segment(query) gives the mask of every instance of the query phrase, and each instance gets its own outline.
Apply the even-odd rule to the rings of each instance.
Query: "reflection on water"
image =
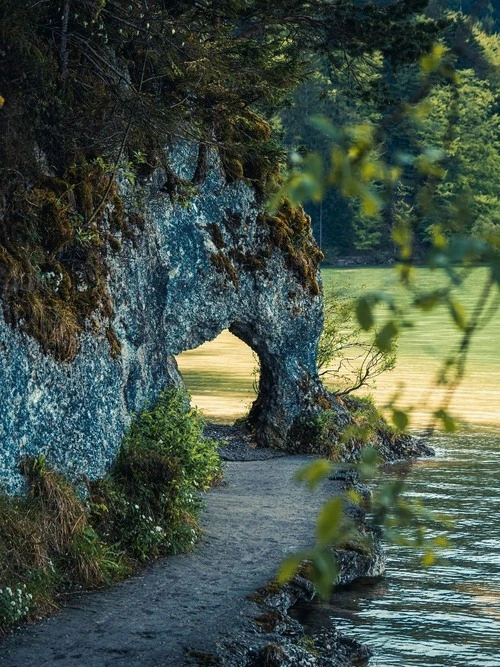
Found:
[[[422,498],[429,509],[446,515],[454,521],[449,546],[438,554],[443,562],[426,570],[419,566],[419,556],[413,550],[399,547],[388,547],[387,578],[368,583],[358,583],[335,593],[328,604],[306,605],[296,610],[298,617],[310,627],[320,627],[328,620],[345,632],[368,644],[376,652],[369,666],[470,667],[498,667],[500,663],[500,432],[489,432],[436,438],[437,459],[417,462],[407,478],[407,492],[409,496]]]
[[[209,419],[215,422],[229,423],[247,414],[250,406],[256,395],[254,387],[255,373],[258,363],[256,358],[250,348],[226,330],[221,333],[215,340],[207,343],[194,350],[182,353],[177,359],[179,367],[187,387],[191,393],[193,404],[199,407]]]

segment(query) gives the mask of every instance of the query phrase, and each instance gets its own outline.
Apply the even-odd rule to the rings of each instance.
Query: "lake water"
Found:
[[[440,552],[442,562],[430,568],[419,568],[419,555],[406,548],[388,546],[387,577],[373,582],[354,585],[335,594],[328,604],[315,604],[296,610],[303,622],[313,628],[330,622],[372,647],[375,653],[369,666],[472,667],[500,667],[500,318],[498,314],[477,335],[470,352],[467,377],[453,398],[452,408],[468,425],[459,434],[434,436],[437,457],[414,463],[407,478],[407,494],[423,499],[427,508],[449,515],[455,523],[448,547]],[[399,341],[397,369],[377,381],[374,398],[381,406],[398,392],[401,407],[412,407],[412,427],[418,430],[427,424],[442,395],[433,384],[443,352],[452,350],[460,334],[443,308],[420,317],[412,316],[415,324]],[[194,400],[211,420],[230,421],[245,413],[253,398],[255,360],[250,349],[226,331],[214,341],[180,356],[179,364]],[[394,294],[398,293],[393,270],[386,268],[323,270],[325,290],[347,284],[352,291],[384,287]],[[470,311],[479,293],[485,272],[478,268],[457,298]],[[437,283],[437,275],[421,270],[419,281],[428,289]],[[391,466],[381,473],[382,477],[398,474],[398,467]]]
[[[369,667],[411,667],[499,667],[500,660],[500,433],[481,431],[461,435],[436,437],[433,441],[437,454],[436,458],[418,462],[412,466],[407,485],[407,495],[422,499],[426,507],[447,516],[454,522],[447,548],[439,551],[440,563],[429,568],[421,568],[419,555],[413,549],[391,546],[386,547],[388,559],[386,577],[369,582],[359,582],[335,593],[327,604],[319,602],[295,608],[295,615],[308,629],[315,629],[331,622],[346,634],[354,637],[368,645],[375,652]],[[396,474],[397,470],[392,466],[384,475]]]

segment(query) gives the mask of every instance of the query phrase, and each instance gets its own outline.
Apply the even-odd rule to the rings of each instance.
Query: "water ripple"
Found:
[[[418,567],[418,557],[411,549],[388,546],[388,570],[386,579],[351,586],[334,594],[329,604],[314,603],[315,611],[311,613],[311,605],[298,609],[297,614],[306,626],[316,627],[326,622],[326,617],[343,631],[366,643],[376,652],[369,664],[373,667],[500,667],[500,491],[498,483],[500,468],[500,434],[490,433],[486,435],[468,434],[446,439],[439,437],[438,457],[432,461],[417,462],[407,479],[409,497],[422,498],[429,509],[453,517],[455,524],[449,546],[440,552],[441,563],[426,570]],[[390,468],[384,474],[391,475]]]

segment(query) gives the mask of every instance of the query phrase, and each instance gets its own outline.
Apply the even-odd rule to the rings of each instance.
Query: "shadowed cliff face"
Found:
[[[314,260],[305,267],[301,248],[311,248],[312,240],[308,228],[278,228],[281,235],[276,243],[278,222],[263,214],[252,189],[241,183],[227,184],[217,165],[213,165],[205,180],[182,205],[165,192],[166,175],[158,169],[144,185],[139,198],[145,225],[130,239],[114,233],[123,248],[107,259],[110,293],[115,311],[110,323],[121,345],[121,352],[113,359],[105,333],[107,323],[91,326],[80,338],[79,352],[72,363],[62,363],[43,353],[37,341],[12,328],[0,316],[0,483],[12,492],[21,484],[16,465],[24,456],[42,454],[74,480],[84,473],[91,478],[102,475],[114,458],[131,415],[144,407],[167,383],[182,383],[173,356],[213,338],[227,327],[258,354],[261,364],[260,392],[250,414],[259,444],[288,448],[290,426],[301,415],[319,410],[328,398],[316,374],[316,351],[322,323],[322,303],[317,286],[317,268]],[[180,178],[191,179],[194,169],[196,149],[185,147],[169,158]]]

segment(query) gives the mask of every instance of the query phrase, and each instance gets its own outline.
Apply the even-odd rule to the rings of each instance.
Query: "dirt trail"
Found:
[[[19,632],[0,645],[0,666],[5,667],[79,666],[84,667],[175,667],[184,665],[185,648],[209,649],[214,641],[220,639],[256,610],[245,597],[271,580],[281,559],[289,552],[306,545],[312,540],[315,516],[322,498],[334,490],[334,482],[329,482],[321,493],[312,494],[306,489],[293,483],[293,474],[309,457],[282,457],[268,460],[226,463],[226,484],[207,493],[204,519],[205,537],[195,552],[162,560],[135,577],[111,589],[76,597],[54,617]]]

